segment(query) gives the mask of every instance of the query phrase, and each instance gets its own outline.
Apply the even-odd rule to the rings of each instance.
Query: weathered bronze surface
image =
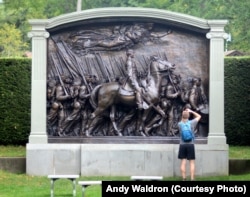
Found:
[[[97,137],[119,136],[119,140],[125,136],[136,137],[140,136],[147,137],[153,136],[160,137],[170,137],[175,138],[178,134],[177,124],[184,106],[188,106],[202,115],[202,119],[197,128],[196,133],[198,137],[206,137],[208,133],[208,123],[209,119],[208,108],[209,104],[208,97],[208,83],[209,75],[208,56],[209,46],[204,34],[175,28],[165,24],[136,22],[107,23],[78,26],[73,28],[52,32],[48,42],[47,89],[48,93],[47,102],[47,132],[51,139],[59,138],[63,139],[88,137],[99,136]]]

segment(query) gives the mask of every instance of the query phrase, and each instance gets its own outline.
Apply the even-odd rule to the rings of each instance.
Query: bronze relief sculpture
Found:
[[[122,24],[110,23],[104,25],[98,25],[80,27],[62,32],[52,32],[48,42],[48,62],[47,75],[48,79],[47,116],[47,131],[49,136],[85,137],[102,136],[141,136],[146,137],[155,136],[170,137],[178,135],[177,124],[183,107],[187,106],[200,113],[208,113],[208,79],[206,50],[208,50],[207,42],[200,36],[194,36],[189,32],[182,33],[177,29],[173,30],[169,27],[153,23],[130,22]],[[197,135],[207,136],[198,130],[207,128],[208,119],[201,123],[202,127],[197,128]],[[188,48],[195,53],[200,53],[197,58],[186,55]],[[198,68],[195,63],[204,65]],[[182,42],[186,39],[187,43]],[[183,50],[179,49],[182,45]],[[204,52],[200,51],[202,47]]]

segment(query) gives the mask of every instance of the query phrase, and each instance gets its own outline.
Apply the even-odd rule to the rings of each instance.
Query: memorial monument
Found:
[[[32,28],[28,35],[32,40],[32,94],[31,117],[31,131],[27,148],[27,174],[36,175],[61,174],[79,174],[85,176],[121,176],[144,175],[179,176],[179,171],[177,155],[179,138],[177,124],[180,119],[182,109],[187,106],[201,114],[202,118],[196,129],[197,175],[228,175],[228,148],[224,131],[224,40],[228,36],[224,31],[227,20],[207,20],[164,10],[145,8],[100,8],[66,14],[50,19],[37,19],[29,20]]]

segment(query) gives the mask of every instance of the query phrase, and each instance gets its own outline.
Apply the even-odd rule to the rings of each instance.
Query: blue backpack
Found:
[[[186,123],[181,122],[179,123],[181,130],[181,136],[183,141],[185,142],[189,142],[193,140],[194,138],[194,137],[191,127],[191,123],[189,119]]]

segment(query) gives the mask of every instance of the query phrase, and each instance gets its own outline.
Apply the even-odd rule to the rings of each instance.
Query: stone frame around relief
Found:
[[[137,18],[141,23],[141,20],[153,22],[157,21],[176,30],[183,29],[188,32],[192,31],[199,35],[204,35],[201,37],[205,38],[205,36],[211,40],[207,40],[209,47],[205,49],[209,51],[209,58],[205,63],[210,65],[207,69],[205,66],[205,72],[209,72],[209,80],[208,77],[204,81],[206,94],[209,93],[208,98],[210,106],[209,107],[209,117],[208,135],[212,134],[210,130],[215,130],[219,131],[219,139],[224,136],[223,123],[223,112],[215,114],[212,118],[217,117],[221,120],[219,124],[211,123],[211,112],[214,110],[214,105],[219,107],[219,108],[223,107],[223,68],[223,56],[217,57],[220,53],[222,56],[224,40],[227,36],[223,28],[227,21],[225,20],[205,20],[190,16],[158,9],[142,8],[119,8],[119,10],[112,8],[104,8],[100,9],[96,9],[73,13],[57,17],[47,20],[31,20],[30,23],[33,24],[33,30],[28,35],[33,38],[33,45],[38,46],[34,43],[41,43],[40,46],[47,46],[46,39],[50,36],[50,32],[55,32],[60,30],[60,28],[70,28],[77,23],[81,24],[84,20],[88,26],[90,21],[95,21],[101,19],[102,23],[105,22],[109,23],[120,18],[122,22],[126,19]],[[43,80],[33,80],[33,85],[35,86],[41,83],[43,88],[45,88],[46,76],[44,71],[46,70],[44,67],[47,61],[41,56],[45,57],[47,52],[47,48],[41,47],[38,48],[34,47],[33,54],[37,58],[32,62],[37,68],[40,67],[40,69],[33,68],[33,79],[39,78]],[[46,131],[46,123],[44,120],[38,121],[36,117],[31,117],[37,121],[32,121],[32,130],[30,138],[39,136],[46,140],[47,136]],[[43,125],[40,132],[33,129],[36,124]],[[46,109],[40,109],[38,114],[42,114],[42,117],[46,116]],[[221,92],[210,88],[216,84],[221,88]],[[35,106],[31,109],[36,111],[36,110],[41,107]],[[37,100],[33,93],[33,100]],[[211,109],[211,100],[214,104]],[[210,80],[218,77],[218,80]],[[218,129],[210,129],[213,128],[218,127]],[[178,59],[183,56],[179,55]],[[38,56],[37,52],[41,52]],[[35,88],[32,89],[36,92]],[[211,70],[212,66],[214,69]],[[43,37],[45,40],[41,39]]]

